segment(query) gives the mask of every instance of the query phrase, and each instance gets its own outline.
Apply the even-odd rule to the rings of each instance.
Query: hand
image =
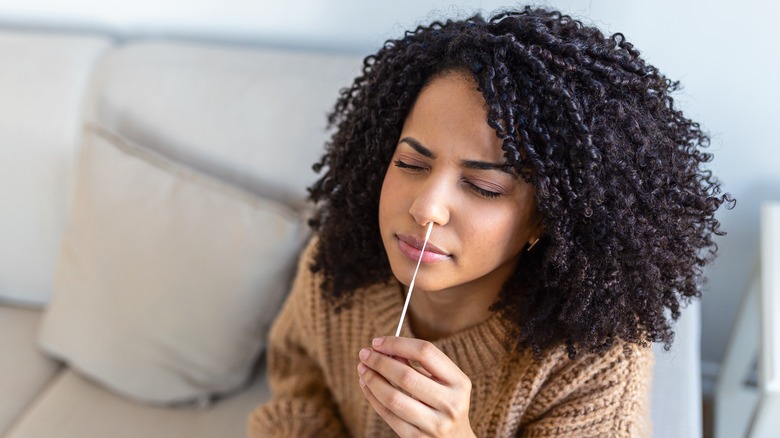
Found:
[[[468,418],[470,401],[471,381],[445,354],[429,342],[417,339],[387,336],[374,339],[371,347],[360,351],[361,362],[358,366],[361,387],[365,396],[373,408],[400,437],[474,437]],[[419,363],[421,369],[411,366],[415,362]]]

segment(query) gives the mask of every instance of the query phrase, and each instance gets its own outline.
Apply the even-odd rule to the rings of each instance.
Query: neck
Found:
[[[432,341],[446,337],[474,326],[486,320],[493,314],[488,308],[496,301],[498,294],[472,293],[461,290],[448,290],[432,292],[420,290],[415,290],[411,298],[409,313],[411,328],[415,335],[421,339]]]

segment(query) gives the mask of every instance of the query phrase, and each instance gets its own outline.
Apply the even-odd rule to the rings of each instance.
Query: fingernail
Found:
[[[384,337],[373,338],[372,344],[374,347],[378,347],[381,346],[385,339]]]
[[[364,348],[359,352],[359,356],[361,360],[366,361],[370,354],[370,352],[369,350]]]
[[[367,369],[367,367],[362,363],[361,362],[358,366],[358,372],[361,377],[365,372]]]
[[[365,387],[365,382],[361,379],[359,379],[359,383],[361,387]]]

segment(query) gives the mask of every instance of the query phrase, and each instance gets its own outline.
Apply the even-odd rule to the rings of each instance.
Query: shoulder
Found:
[[[319,306],[317,302],[320,296],[320,283],[312,272],[311,267],[316,250],[318,240],[316,236],[312,236],[300,253],[294,278],[282,312],[279,317],[286,315],[295,319],[305,326],[312,320],[314,310]]]
[[[318,235],[313,234],[309,239],[300,254],[298,262],[298,275],[304,274],[311,275],[311,266],[314,261],[314,258],[318,250],[319,240]]]
[[[537,426],[549,423],[560,427],[564,418],[578,418],[582,421],[609,424],[613,427],[629,430],[644,430],[647,424],[653,357],[652,348],[619,341],[608,352],[581,354],[571,360],[563,347],[553,350],[538,365],[538,372],[534,376],[537,390],[531,394],[532,400],[524,414],[523,422],[527,424],[533,423]]]
[[[564,346],[551,351],[533,366],[537,371],[532,373],[538,389],[534,395],[537,405],[530,410],[538,414],[547,410],[560,403],[582,398],[588,399],[596,396],[601,399],[616,403],[625,398],[641,397],[649,393],[653,361],[652,349],[631,343],[619,342],[606,352],[579,354],[573,359],[569,359]]]
[[[653,361],[653,353],[651,348],[628,342],[621,341],[615,343],[609,350],[599,353],[580,353],[573,359],[569,358],[564,347],[557,350],[548,360],[552,361],[551,366],[553,376],[559,376],[563,381],[572,383],[581,382],[586,382],[590,385],[598,385],[603,380],[604,384],[624,382],[644,377],[643,370],[652,369]]]
[[[649,432],[649,401],[653,356],[651,348],[620,342],[605,352],[578,355],[575,359],[570,359],[563,348],[557,349],[538,364],[540,372],[534,377],[538,386],[531,394],[531,402],[523,414],[521,422],[527,434],[541,436],[601,436],[605,435],[622,437],[647,436]]]

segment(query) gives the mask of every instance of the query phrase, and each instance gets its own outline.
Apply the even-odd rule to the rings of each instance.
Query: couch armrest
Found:
[[[660,344],[654,344],[655,361],[653,377],[651,410],[654,437],[693,437],[702,436],[702,406],[700,344],[701,330],[701,302],[695,301],[683,311],[675,326],[675,340],[670,352],[665,352]]]

